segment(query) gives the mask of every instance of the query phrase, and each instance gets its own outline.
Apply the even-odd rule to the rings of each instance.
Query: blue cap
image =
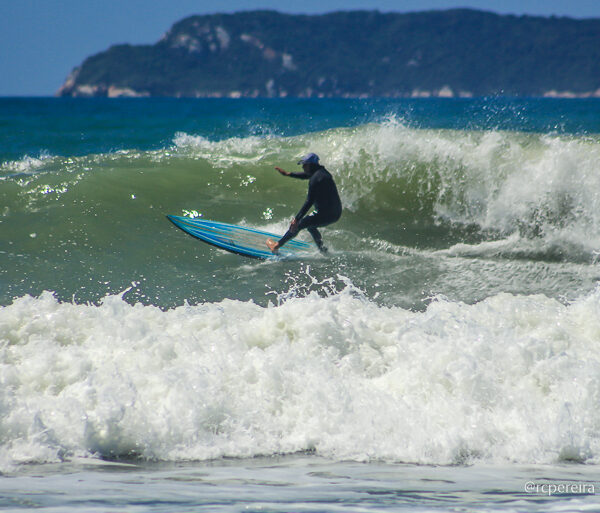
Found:
[[[319,156],[314,153],[308,153],[308,154],[301,158],[298,162],[298,164],[318,164],[319,162]]]

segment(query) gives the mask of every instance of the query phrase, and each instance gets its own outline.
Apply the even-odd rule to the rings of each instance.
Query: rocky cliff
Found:
[[[600,19],[579,20],[564,18],[502,16],[486,12],[461,9],[404,14],[361,11],[339,12],[322,15],[291,15],[270,11],[258,11],[188,17],[177,23],[154,45],[117,45],[87,59],[71,73],[56,95],[65,96],[286,97],[439,96],[443,97],[492,95],[539,96],[600,96]]]

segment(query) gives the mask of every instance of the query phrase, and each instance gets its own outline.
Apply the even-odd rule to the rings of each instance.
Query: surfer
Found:
[[[296,216],[292,221],[288,230],[278,242],[268,238],[266,243],[270,250],[274,253],[288,241],[296,236],[300,230],[307,229],[321,252],[325,253],[327,249],[323,244],[321,234],[317,228],[329,225],[337,221],[341,217],[342,207],[337,188],[332,176],[319,162],[319,157],[313,153],[308,153],[297,163],[302,165],[303,173],[293,173],[285,171],[279,167],[274,168],[282,175],[300,179],[309,179],[307,199]],[[310,215],[306,216],[307,212],[314,205],[315,209]]]

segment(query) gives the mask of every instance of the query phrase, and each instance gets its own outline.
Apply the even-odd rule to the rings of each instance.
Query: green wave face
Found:
[[[466,257],[471,262],[491,259],[498,265],[508,262],[560,262],[570,265],[594,262],[600,243],[600,179],[596,169],[600,158],[599,137],[541,135],[498,131],[417,130],[393,121],[286,137],[233,138],[215,142],[180,132],[169,147],[151,152],[135,150],[68,158],[51,156],[4,163],[0,169],[0,256],[6,263],[0,274],[3,303],[25,292],[37,293],[46,289],[81,300],[95,300],[109,292],[123,291],[132,281],[140,284],[131,294],[140,300],[168,306],[187,300],[218,300],[233,286],[241,298],[264,297],[268,291],[259,266],[244,274],[222,276],[224,265],[238,267],[248,263],[184,237],[165,221],[165,214],[189,215],[282,232],[305,199],[306,182],[279,176],[274,165],[296,172],[298,156],[314,150],[336,179],[345,209],[341,221],[323,231],[334,256],[313,266],[330,276],[340,270],[359,275],[359,283],[369,290],[382,289],[387,302],[413,305],[432,291],[445,293],[460,287],[451,280],[436,284],[426,258]],[[399,259],[419,253],[424,270],[381,286],[380,279],[398,271]],[[289,268],[274,266],[276,288],[284,286]],[[590,284],[582,277],[568,289],[574,293]],[[465,300],[477,300],[474,284],[463,295]]]

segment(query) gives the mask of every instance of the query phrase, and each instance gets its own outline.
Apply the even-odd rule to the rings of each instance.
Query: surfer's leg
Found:
[[[284,235],[276,244],[277,247],[269,245],[270,249],[276,251],[287,242],[298,234],[302,229],[307,229],[312,236],[317,246],[321,252],[325,253],[328,249],[323,246],[321,233],[317,229],[317,227],[325,226],[334,222],[337,218],[333,219],[321,214],[314,212],[300,220],[295,231],[289,229]]]
[[[313,238],[315,243],[320,251],[324,253],[327,252],[327,248],[323,246],[322,238],[321,234],[317,228],[317,227],[313,226],[312,227],[308,227],[307,229]]]
[[[314,213],[302,219],[299,225],[299,229],[307,228],[319,250],[323,253],[327,253],[327,248],[323,245],[322,236],[318,228],[331,224],[334,220],[325,215],[317,213]]]
[[[319,217],[318,219],[317,214],[313,213],[301,219],[297,224],[295,231],[291,228],[284,234],[282,238],[278,241],[276,250],[278,249],[291,239],[295,237],[301,230],[305,229],[309,229],[318,226],[320,222]],[[313,238],[315,237],[313,234]]]
[[[298,233],[300,229],[299,227],[297,230],[293,231],[291,229],[286,232],[281,239],[277,242],[278,248],[282,246],[291,239],[295,237]]]

